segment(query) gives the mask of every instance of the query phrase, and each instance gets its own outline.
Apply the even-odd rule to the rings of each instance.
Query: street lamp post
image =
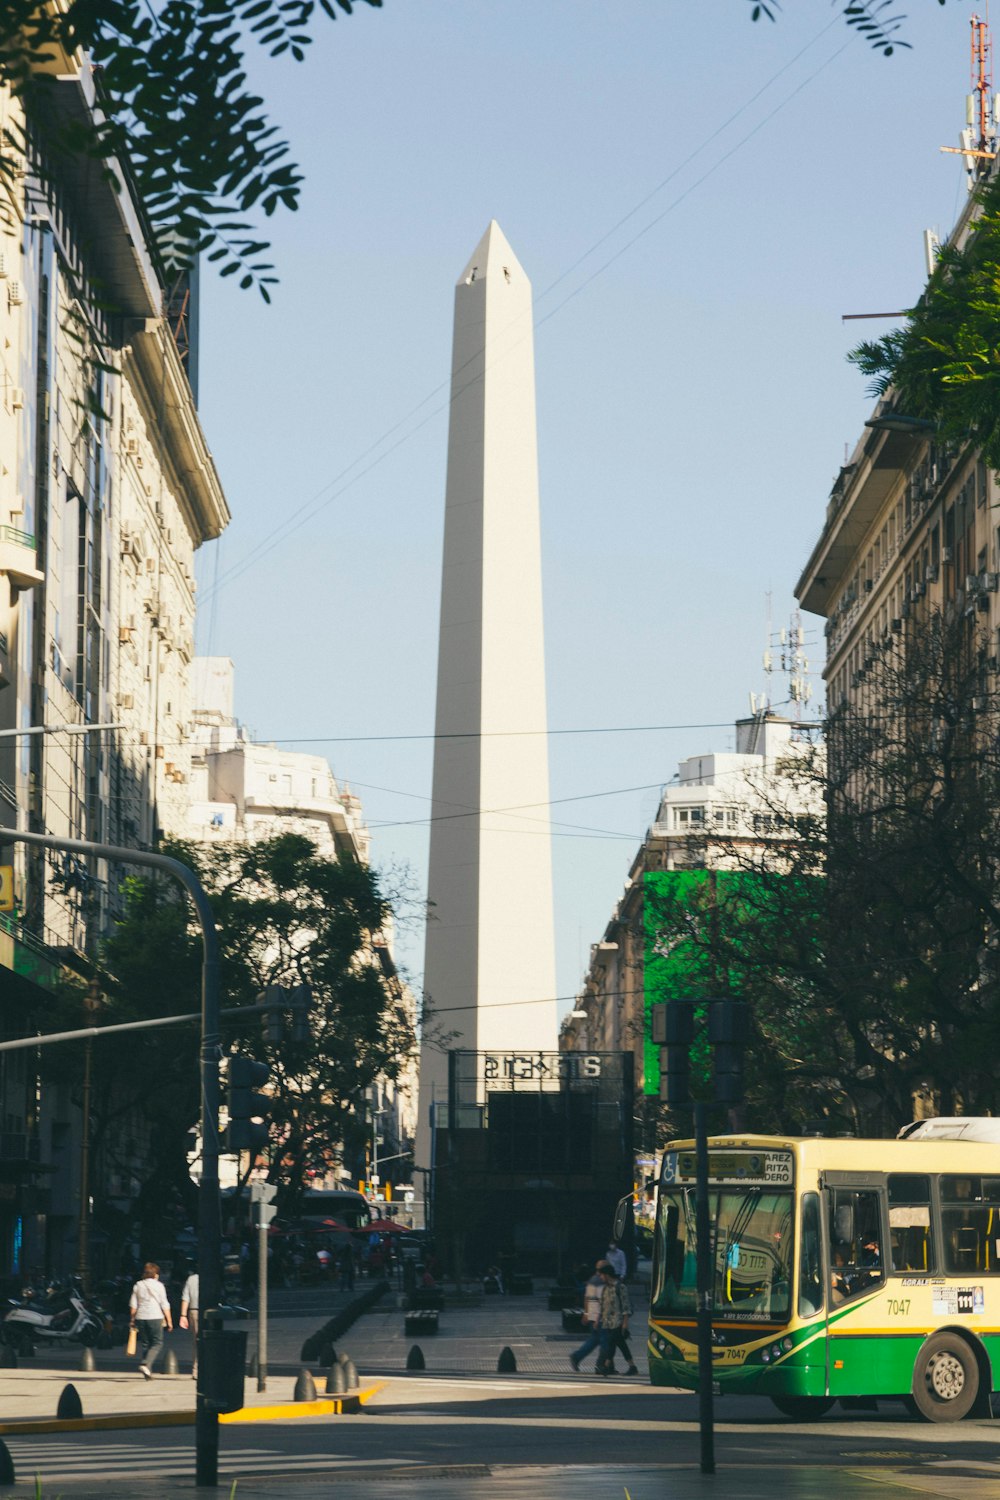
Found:
[[[216,1323],[220,1291],[221,1216],[219,1190],[219,1137],[218,1133],[220,1026],[218,943],[213,912],[206,892],[194,871],[171,856],[82,840],[62,839],[51,835],[1,828],[0,843],[19,843],[149,867],[172,876],[184,886],[193,902],[202,931],[201,1031],[200,1066],[201,1098],[202,1174],[199,1189],[199,1237],[198,1260],[200,1301],[199,1337],[199,1371],[206,1370],[205,1335]],[[215,1487],[218,1482],[218,1416],[199,1380],[196,1404],[196,1484],[200,1487]]]

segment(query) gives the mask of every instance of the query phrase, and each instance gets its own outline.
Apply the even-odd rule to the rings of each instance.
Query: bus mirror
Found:
[[[620,1199],[617,1205],[614,1218],[612,1239],[619,1244],[623,1241],[628,1226],[629,1216],[632,1211],[632,1195],[626,1195]]]
[[[837,1243],[847,1245],[853,1245],[855,1235],[854,1218],[854,1208],[852,1204],[846,1203],[837,1206],[834,1217],[834,1238]]]

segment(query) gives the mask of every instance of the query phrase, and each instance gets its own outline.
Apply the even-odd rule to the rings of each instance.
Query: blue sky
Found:
[[[787,619],[795,583],[820,529],[829,488],[871,405],[845,351],[889,324],[841,322],[842,313],[893,311],[913,303],[924,281],[923,229],[949,230],[966,192],[959,158],[941,153],[965,123],[971,3],[911,0],[905,34],[914,47],[886,60],[852,37],[826,0],[790,3],[777,24],[750,22],[747,0],[503,0],[391,0],[320,27],[307,63],[253,61],[253,71],[307,176],[302,211],[270,221],[280,285],[271,304],[207,278],[201,320],[200,411],[234,515],[227,535],[201,552],[199,648],[235,659],[238,714],[260,738],[320,751],[363,798],[379,866],[408,865],[422,895],[426,868],[453,285],[491,217],[497,217],[534,286],[549,719],[553,734],[551,760],[559,995],[571,996],[618,897],[632,857],[680,757],[732,745],[731,723],[762,688],[768,591],[776,627]],[[402,933],[401,954],[418,981],[423,939],[415,926]],[[823,623],[807,617],[819,669]]]

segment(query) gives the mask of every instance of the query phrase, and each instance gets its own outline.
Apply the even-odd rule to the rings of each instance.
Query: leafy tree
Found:
[[[366,1092],[377,1077],[397,1078],[414,1046],[413,1025],[391,965],[381,962],[380,935],[391,917],[374,872],[351,858],[327,859],[301,835],[285,834],[253,844],[173,845],[168,850],[198,870],[211,899],[220,934],[222,1008],[252,1005],[267,985],[308,983],[313,993],[308,1040],[267,1042],[257,1018],[223,1018],[226,1046],[268,1062],[273,1072],[266,1089],[273,1095],[269,1177],[279,1183],[282,1211],[293,1211],[309,1168],[328,1169],[361,1125]],[[182,1203],[191,1215],[194,1201],[187,1163],[190,1133],[199,1119],[197,1028],[185,1025],[98,1039],[93,1045],[92,1144],[106,1171],[131,1164],[125,1127],[139,1118],[149,1126],[149,1163],[139,1207],[145,1248],[162,1248]],[[200,937],[177,885],[157,878],[129,878],[124,885],[124,909],[102,956],[100,1024],[196,1011],[200,989]],[[80,1053],[57,1047],[46,1049],[48,1075],[79,1083]],[[59,1023],[69,1025],[84,1012],[82,990],[77,986]]]
[[[900,13],[886,15],[893,7],[896,0],[833,0],[840,9],[846,24],[878,51],[889,58],[897,47],[911,47],[899,34],[906,17]],[[774,21],[781,8],[780,0],[749,0],[752,21],[757,21],[764,17]],[[938,5],[944,5],[947,0],[938,0]]]
[[[65,6],[34,0],[6,0],[0,11],[0,65],[2,76],[26,106],[36,147],[51,157],[66,152],[123,160],[135,178],[167,269],[183,267],[198,248],[227,276],[241,273],[241,286],[257,286],[266,301],[275,278],[265,256],[269,246],[246,216],[261,209],[267,218],[279,208],[297,209],[302,178],[261,97],[249,87],[244,59],[248,46],[259,43],[273,57],[304,58],[317,14],[352,13],[352,0],[70,0]],[[52,102],[54,60],[83,48],[96,68],[100,113],[92,125],[61,119]],[[7,125],[6,145],[24,148]],[[13,164],[5,152],[0,165],[10,171]],[[364,0],[377,8],[382,0]]]
[[[862,1133],[890,1134],[911,1118],[916,1095],[941,1112],[994,1113],[1000,1108],[1000,1090],[994,1062],[1000,1035],[1000,714],[988,639],[976,629],[973,605],[925,615],[871,648],[854,702],[837,709],[827,724],[827,772],[817,760],[802,773],[825,781],[827,824],[807,819],[765,862],[734,841],[728,847],[714,839],[714,854],[744,878],[721,874],[705,883],[700,920],[692,920],[659,899],[647,919],[690,944],[709,986],[748,999],[753,1014],[753,1040],[749,1050],[747,1119],[756,1126],[789,1129],[812,1117],[843,1118]]]
[[[930,423],[942,439],[963,443],[973,439],[991,468],[1000,470],[1000,349],[997,335],[1000,324],[1000,178],[994,178],[978,193],[978,215],[963,246],[944,246],[920,303],[908,312],[906,323],[877,340],[861,342],[847,357],[871,378],[871,393],[881,397],[891,389],[896,392],[896,404],[903,413]]]

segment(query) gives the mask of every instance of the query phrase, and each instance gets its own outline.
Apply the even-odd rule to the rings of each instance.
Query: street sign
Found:
[[[250,1185],[250,1203],[255,1204],[267,1204],[273,1202],[277,1195],[277,1185],[259,1181],[252,1181]]]
[[[274,1205],[255,1201],[252,1205],[253,1222],[256,1227],[267,1227],[273,1220],[277,1211]]]
[[[0,865],[0,911],[14,911],[14,873],[12,865]]]

